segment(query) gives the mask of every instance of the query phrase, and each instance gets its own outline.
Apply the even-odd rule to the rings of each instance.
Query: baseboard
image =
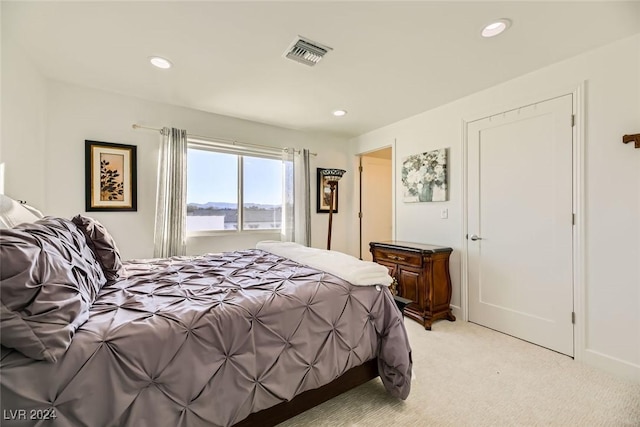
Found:
[[[465,321],[467,320],[463,318],[463,313],[462,308],[454,305],[450,305],[452,312],[456,318],[456,320]]]
[[[603,354],[593,350],[585,349],[583,353],[582,362],[589,365],[612,374],[622,379],[638,383],[640,383],[640,365],[631,363],[608,355]]]

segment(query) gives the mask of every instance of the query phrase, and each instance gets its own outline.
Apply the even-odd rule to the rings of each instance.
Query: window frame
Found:
[[[267,234],[281,234],[283,225],[282,221],[279,228],[267,229],[244,229],[244,157],[250,157],[263,158],[282,161],[282,150],[278,149],[257,149],[232,146],[206,141],[191,139],[187,139],[187,150],[191,149],[214,152],[214,153],[231,154],[237,156],[237,207],[238,205],[237,219],[238,227],[234,230],[203,230],[191,231],[185,229],[187,237],[226,236],[234,235]],[[188,168],[188,159],[187,161],[187,170]]]

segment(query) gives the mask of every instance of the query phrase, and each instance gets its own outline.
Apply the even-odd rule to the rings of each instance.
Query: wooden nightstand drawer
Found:
[[[403,252],[398,252],[389,250],[381,249],[374,249],[373,257],[377,260],[382,261],[387,261],[392,263],[418,267],[422,267],[422,256],[416,252],[416,254]]]

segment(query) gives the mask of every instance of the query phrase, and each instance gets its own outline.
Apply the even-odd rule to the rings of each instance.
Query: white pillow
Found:
[[[30,206],[18,202],[5,195],[0,194],[0,228],[11,228],[22,223],[32,223],[43,217],[42,213],[38,210]]]

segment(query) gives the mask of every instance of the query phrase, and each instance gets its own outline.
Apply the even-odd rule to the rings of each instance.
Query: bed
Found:
[[[284,256],[270,247],[199,256],[122,262],[113,238],[97,221],[80,215],[71,220],[49,217],[0,231],[2,321],[0,370],[2,425],[105,426],[220,426],[273,425],[379,375],[388,393],[402,400],[410,394],[411,352],[402,317],[387,287],[374,284],[359,287],[339,276]]]

